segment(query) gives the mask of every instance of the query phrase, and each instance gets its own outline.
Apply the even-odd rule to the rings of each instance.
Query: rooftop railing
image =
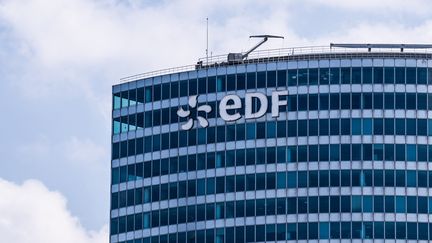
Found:
[[[313,56],[317,58],[321,57],[328,57],[334,54],[344,54],[344,58],[357,57],[362,53],[366,56],[370,56],[372,54],[377,54],[381,53],[392,54],[396,56],[401,56],[411,54],[427,54],[432,55],[432,46],[426,45],[380,44],[347,44],[348,47],[331,46],[319,46],[297,47],[262,50],[258,50],[251,53],[243,60],[239,62],[228,62],[227,55],[228,54],[199,58],[197,64],[171,68],[148,72],[127,77],[120,79],[121,83],[133,81],[152,77],[187,71],[197,70],[220,66],[224,66],[236,64],[249,63],[257,63],[270,61],[287,60],[292,59],[297,56]]]

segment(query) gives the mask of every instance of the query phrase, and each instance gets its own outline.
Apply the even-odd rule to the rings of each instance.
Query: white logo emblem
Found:
[[[188,130],[192,128],[194,124],[194,120],[190,117],[191,111],[189,110],[185,111],[181,106],[177,111],[177,115],[184,118],[189,117],[189,118],[186,123],[180,127],[184,130]],[[190,108],[196,108],[197,106],[198,95],[196,95],[189,97],[188,103]],[[197,119],[199,124],[204,128],[205,128],[209,125],[208,121],[204,117],[197,115],[196,119]],[[210,113],[212,109],[209,105],[202,105],[197,108],[197,112],[202,111],[203,111],[207,113]]]
[[[244,119],[258,119],[266,114],[269,106],[269,102],[266,94],[258,92],[245,93],[244,101],[244,105],[239,96],[233,94],[224,96],[219,103],[219,114],[222,119],[227,122],[234,122],[244,117]],[[288,96],[288,90],[280,90],[271,92],[271,116],[277,118],[278,118],[280,114],[279,107],[288,105],[287,99],[281,100],[281,96]],[[190,130],[194,125],[194,119],[190,117],[191,111],[189,110],[185,111],[181,106],[177,112],[178,117],[188,118],[187,122],[180,127],[184,130]],[[202,105],[197,108],[197,119],[202,128],[206,128],[209,124],[207,120],[203,117],[198,115],[201,110],[207,113],[213,111],[210,105]],[[188,103],[190,108],[196,108],[198,101],[198,95],[190,96]],[[240,110],[244,107],[244,114],[240,114]],[[251,109],[254,105],[254,100],[256,110]]]

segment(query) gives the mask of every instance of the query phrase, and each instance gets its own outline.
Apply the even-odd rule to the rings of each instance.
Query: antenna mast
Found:
[[[206,65],[208,65],[208,35],[209,37],[208,32],[208,16],[206,19]]]

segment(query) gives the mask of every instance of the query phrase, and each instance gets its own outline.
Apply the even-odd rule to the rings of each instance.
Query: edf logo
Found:
[[[244,115],[245,119],[256,119],[264,116],[268,108],[268,101],[267,96],[263,93],[257,92],[245,93],[245,113]],[[242,108],[241,98],[237,95],[227,95],[222,98],[219,104],[219,114],[222,119],[228,122],[232,122],[241,118],[242,116],[239,112],[229,113],[228,111]],[[281,100],[280,97],[289,95],[287,90],[282,91],[272,91],[271,98],[272,104],[271,111],[272,117],[279,117],[279,107],[287,104],[287,100]],[[191,113],[189,110],[185,111],[181,106],[177,112],[178,116],[183,118],[188,117],[190,118],[180,127],[184,130],[190,130],[194,125],[194,119],[190,117]],[[198,95],[190,96],[188,104],[190,108],[196,108],[197,106]],[[198,114],[196,118],[201,126],[205,128],[209,125],[208,120]],[[197,111],[203,111],[207,113],[211,112],[212,108],[208,105],[202,105],[197,108]],[[252,109],[253,100],[257,100],[258,107],[254,113]]]
[[[192,128],[194,124],[194,122],[193,118],[190,118],[191,113],[190,110],[185,111],[181,106],[177,112],[177,115],[182,118],[189,117],[186,123],[181,126],[183,130],[188,130]],[[194,96],[189,97],[189,101],[188,103],[190,108],[196,108],[198,99],[198,95],[194,95]],[[197,119],[200,125],[205,128],[209,125],[207,119],[198,115],[197,114]],[[197,111],[203,111],[207,113],[210,113],[212,109],[209,105],[202,105],[197,108]]]

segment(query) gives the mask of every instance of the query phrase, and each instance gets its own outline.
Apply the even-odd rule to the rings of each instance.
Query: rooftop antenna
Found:
[[[248,38],[263,38],[262,40],[244,54],[240,53],[229,53],[228,56],[228,62],[241,62],[248,57],[249,54],[255,50],[264,43],[270,38],[279,38],[284,39],[284,37],[283,36],[267,35],[253,35]]]
[[[208,65],[208,57],[209,59],[208,52],[208,40],[209,36],[208,27],[208,16],[206,19],[206,65]]]
[[[205,62],[206,61],[205,65],[208,66],[209,62],[209,58],[208,51],[209,53],[208,46],[208,17],[206,17],[206,52],[205,50],[206,54],[206,58]],[[203,68],[203,60],[200,60],[196,63],[195,68],[198,69]]]

